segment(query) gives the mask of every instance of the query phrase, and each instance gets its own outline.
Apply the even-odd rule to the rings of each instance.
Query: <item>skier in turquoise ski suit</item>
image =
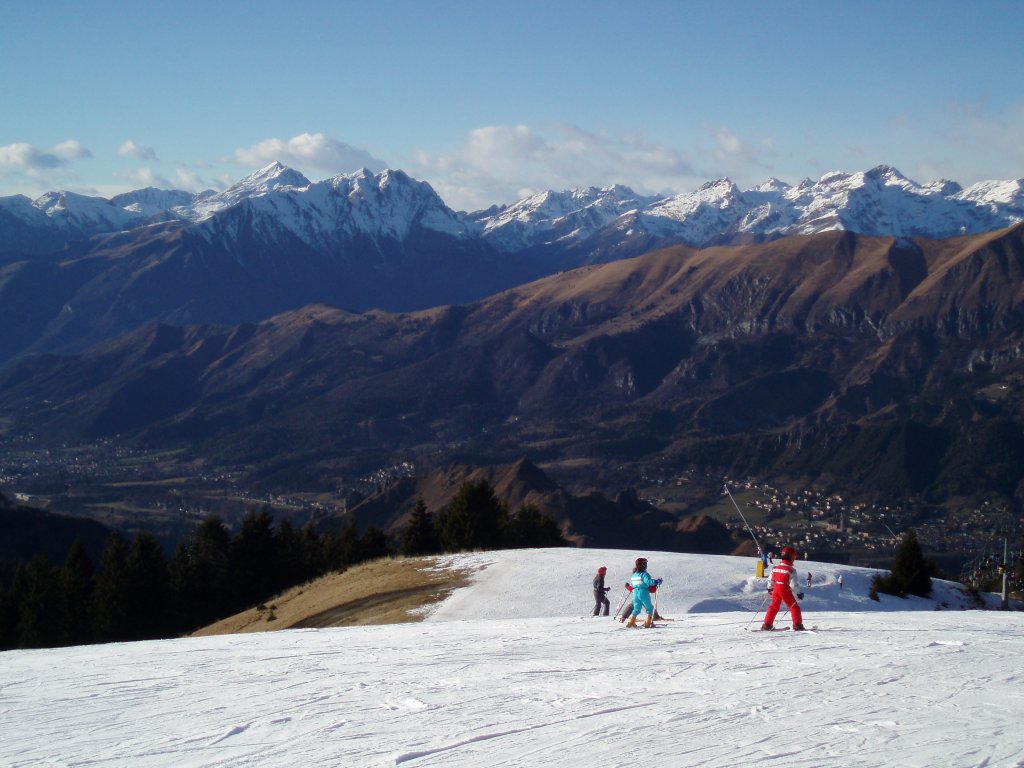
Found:
[[[661,584],[663,579],[655,579],[647,571],[647,558],[638,558],[635,563],[635,567],[629,582],[632,588],[633,604],[633,610],[629,622],[629,626],[636,626],[636,619],[642,609],[646,611],[645,627],[653,624],[654,610],[650,595],[650,588]]]

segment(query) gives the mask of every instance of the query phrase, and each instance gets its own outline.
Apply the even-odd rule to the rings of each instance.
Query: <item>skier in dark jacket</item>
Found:
[[[610,602],[606,593],[611,589],[605,586],[604,580],[607,569],[604,565],[598,569],[593,581],[595,604],[593,615],[599,616],[603,604],[603,615],[608,617],[610,608]]]

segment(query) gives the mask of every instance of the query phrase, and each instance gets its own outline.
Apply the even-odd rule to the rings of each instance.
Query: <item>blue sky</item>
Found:
[[[477,0],[366,0],[362,2],[89,2],[9,3],[0,30],[0,196],[63,189],[106,196],[145,186],[188,189],[221,188],[276,159],[317,180],[364,166],[400,168],[432,185],[452,208],[476,209],[536,191],[621,183],[644,193],[688,192],[706,181],[727,176],[746,189],[773,175],[792,184],[834,170],[856,171],[887,163],[921,183],[947,177],[962,183],[1024,177],[1024,1],[755,2],[519,0],[502,4]]]

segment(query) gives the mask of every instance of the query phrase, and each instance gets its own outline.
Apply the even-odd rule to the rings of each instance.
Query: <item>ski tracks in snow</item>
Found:
[[[791,768],[1022,765],[1024,700],[1018,663],[1024,646],[1018,613],[815,613],[812,620],[826,630],[816,634],[743,632],[748,612],[682,615],[656,632],[624,631],[608,618],[467,621],[280,632],[3,654],[0,669],[0,732],[17,736],[0,740],[0,764],[17,768],[38,765],[126,767],[224,768],[336,766],[480,768],[555,765],[565,768],[633,768],[641,754],[649,764],[735,768],[743,763]]]

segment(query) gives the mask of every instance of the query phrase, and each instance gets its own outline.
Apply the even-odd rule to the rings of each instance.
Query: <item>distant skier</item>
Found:
[[[774,630],[773,624],[781,603],[785,602],[791,612],[794,630],[803,631],[802,613],[797,601],[797,597],[802,598],[804,593],[800,593],[794,598],[793,588],[797,586],[798,577],[793,562],[797,553],[792,547],[786,546],[781,551],[781,561],[773,567],[771,574],[772,592],[772,600],[765,614],[762,630]]]
[[[810,587],[812,584],[812,573],[808,571],[807,575],[806,582],[807,587]]]
[[[610,602],[606,593],[611,589],[605,586],[605,575],[608,569],[604,566],[600,566],[594,578],[593,584],[595,603],[593,614],[595,616],[599,616],[603,605],[603,615],[608,617],[610,608]]]
[[[843,589],[843,578],[842,574],[840,574],[837,579],[838,586],[840,591]]]
[[[628,623],[629,627],[636,627],[636,619],[642,609],[646,611],[645,627],[652,626],[654,618],[654,610],[650,595],[651,587],[660,586],[663,580],[653,578],[647,571],[647,559],[641,557],[636,560],[634,569],[629,582],[632,589],[633,603],[633,609]]]

